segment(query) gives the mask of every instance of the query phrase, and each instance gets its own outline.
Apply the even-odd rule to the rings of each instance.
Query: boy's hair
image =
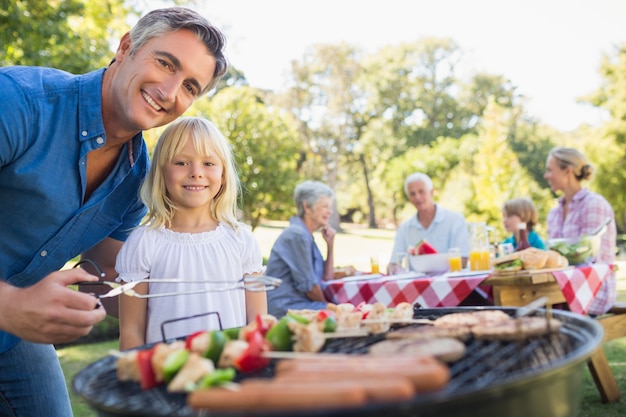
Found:
[[[517,215],[521,220],[521,221],[526,223],[528,231],[531,231],[538,222],[538,213],[536,208],[531,199],[526,197],[520,197],[508,200],[503,207],[505,214],[510,215]]]
[[[216,60],[215,68],[208,86],[203,89],[200,95],[204,94],[211,90],[228,70],[228,61],[224,54],[226,39],[223,33],[206,19],[194,10],[183,7],[171,7],[154,10],[141,17],[137,23],[130,31],[131,49],[129,54],[133,55],[146,43],[152,39],[168,33],[184,29],[191,31],[205,46],[210,55]]]
[[[168,125],[159,138],[153,155],[151,168],[140,190],[141,198],[148,208],[148,215],[142,224],[149,224],[154,228],[169,225],[177,208],[168,196],[163,172],[165,166],[171,162],[173,158],[181,152],[188,139],[192,140],[196,151],[203,156],[213,155],[219,159],[223,166],[223,183],[221,189],[211,202],[209,210],[213,219],[231,226],[236,229],[240,224],[237,218],[237,204],[241,189],[240,182],[236,168],[231,146],[223,135],[212,122],[200,117],[181,117]]]

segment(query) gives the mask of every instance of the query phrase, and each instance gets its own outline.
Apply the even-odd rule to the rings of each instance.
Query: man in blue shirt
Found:
[[[431,178],[423,173],[414,173],[405,178],[404,190],[409,200],[417,210],[416,214],[403,222],[397,229],[390,263],[387,268],[389,274],[394,274],[402,272],[402,266],[396,263],[394,254],[406,253],[408,248],[415,245],[424,239],[440,253],[446,253],[451,248],[459,248],[464,265],[469,255],[469,236],[466,221],[462,214],[448,210],[434,203],[434,192]]]
[[[223,52],[225,40],[223,34],[197,13],[185,8],[169,8],[149,12],[122,38],[114,59],[108,68],[77,76],[53,69],[15,66],[0,69],[0,164],[0,341],[0,415],[23,416],[72,416],[64,377],[52,344],[68,342],[86,334],[105,317],[105,309],[96,309],[98,301],[94,296],[69,289],[67,285],[99,279],[80,268],[59,272],[66,262],[81,254],[99,264],[110,279],[115,277],[115,257],[124,240],[145,214],[145,209],[138,197],[138,188],[149,167],[149,157],[141,132],[170,122],[186,111],[194,100],[213,88],[228,68]]]

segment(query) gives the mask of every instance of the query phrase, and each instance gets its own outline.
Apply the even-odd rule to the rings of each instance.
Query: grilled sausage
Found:
[[[364,389],[344,382],[337,383],[332,381],[317,382],[291,383],[289,385],[272,383],[272,380],[265,380],[264,383],[249,382],[241,385],[239,390],[230,390],[222,388],[216,388],[192,392],[188,397],[188,405],[194,409],[204,409],[216,411],[237,411],[266,410],[270,411],[287,410],[326,409],[363,406],[367,401],[367,395]]]
[[[415,395],[416,391],[412,382],[407,378],[390,375],[380,378],[373,379],[363,378],[355,378],[354,376],[344,375],[339,377],[335,374],[326,374],[319,372],[306,374],[298,373],[286,373],[275,378],[271,383],[275,385],[284,385],[284,389],[288,391],[293,384],[308,382],[320,382],[324,383],[330,381],[341,382],[364,389],[367,395],[367,400],[375,402],[398,401],[410,399]],[[250,382],[244,381],[244,385]],[[252,383],[260,383],[256,381]]]
[[[329,381],[347,375],[356,379],[380,379],[390,376],[403,377],[409,379],[417,392],[437,390],[445,386],[450,378],[449,368],[431,356],[409,357],[378,357],[361,355],[344,357],[340,360],[324,357],[317,360],[307,359],[297,359],[281,361],[276,365],[275,374],[278,378],[286,374],[293,374],[300,375],[320,373],[326,375]]]

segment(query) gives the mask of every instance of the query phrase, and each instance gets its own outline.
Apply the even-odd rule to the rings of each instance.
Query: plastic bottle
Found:
[[[518,231],[516,251],[520,251],[531,247],[530,242],[529,244],[528,233],[526,223],[521,222],[517,224]]]

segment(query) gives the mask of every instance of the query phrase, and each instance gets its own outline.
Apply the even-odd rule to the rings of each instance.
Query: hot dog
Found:
[[[274,378],[271,384],[278,385],[284,385],[284,390],[289,390],[291,385],[299,383],[312,381],[319,382],[335,381],[336,382],[343,382],[352,386],[360,387],[364,389],[367,395],[368,401],[379,402],[406,400],[414,396],[416,392],[413,384],[408,378],[389,375],[376,379],[358,378],[348,375],[344,375],[339,377],[335,374],[325,374],[320,372],[311,374],[291,373],[287,373]],[[267,383],[267,379],[263,382]],[[248,384],[248,381],[243,382]],[[256,381],[253,383],[260,383]]]
[[[217,388],[192,392],[188,397],[188,405],[194,409],[204,409],[218,411],[248,411],[261,409],[270,411],[283,410],[296,410],[328,408],[355,407],[364,405],[367,401],[367,395],[364,389],[344,382],[332,382],[334,381],[293,383],[289,384],[288,388],[283,384],[275,384],[266,379],[263,383],[250,382],[240,385],[240,389],[234,391],[221,388]]]
[[[430,356],[412,357],[387,357],[359,356],[355,355],[341,360],[321,358],[317,361],[308,359],[297,359],[281,361],[276,365],[275,374],[277,378],[288,374],[300,376],[304,375],[323,374],[329,381],[347,375],[355,379],[380,379],[391,376],[406,378],[411,381],[415,390],[419,392],[436,390],[445,386],[450,378],[450,372],[447,366]]]

